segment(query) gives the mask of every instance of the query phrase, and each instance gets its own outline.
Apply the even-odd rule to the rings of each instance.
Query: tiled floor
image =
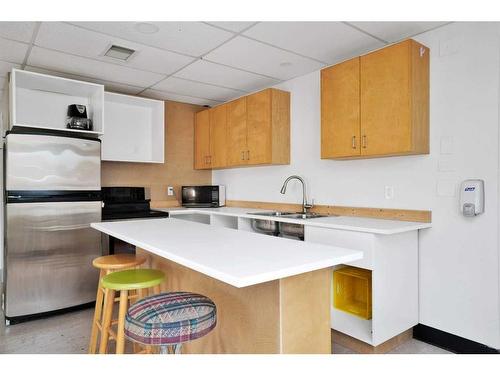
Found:
[[[0,353],[86,353],[88,344],[90,329],[90,325],[93,315],[93,309],[88,309],[79,311],[23,323],[6,327],[4,323],[3,313],[0,308]],[[441,354],[449,352],[416,340],[412,340],[403,344],[390,353],[405,354]],[[339,345],[334,345],[333,352],[337,354],[353,354],[353,352],[346,348]]]

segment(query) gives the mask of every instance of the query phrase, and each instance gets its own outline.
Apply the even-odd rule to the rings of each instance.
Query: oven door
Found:
[[[218,186],[182,186],[182,205],[185,207],[213,207],[218,205]]]

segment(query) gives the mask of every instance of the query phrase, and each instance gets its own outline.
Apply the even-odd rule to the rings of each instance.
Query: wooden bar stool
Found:
[[[116,353],[120,354],[124,353],[125,343],[124,329],[125,323],[125,316],[127,312],[128,304],[129,290],[137,290],[140,297],[149,288],[154,288],[154,294],[160,294],[160,285],[166,276],[162,271],[151,269],[133,269],[122,271],[114,272],[105,276],[100,280],[105,291],[104,296],[104,311],[99,352],[102,354],[106,353],[110,334],[116,341]],[[111,328],[111,322],[116,291],[120,292],[119,300],[118,323],[116,333]]]
[[[180,354],[182,343],[194,340],[206,335],[215,328],[217,321],[216,306],[214,302],[206,296],[188,292],[168,292],[150,296],[140,300],[130,307],[125,318],[125,336],[135,343],[148,346],[160,346],[160,353],[165,354],[169,353]]]
[[[98,268],[100,271],[98,288],[97,289],[96,302],[89,347],[88,354],[95,354],[97,349],[98,334],[102,331],[102,314],[104,294],[104,290],[101,283],[101,279],[109,273],[138,267],[146,262],[147,258],[145,257],[132,254],[118,254],[112,255],[102,256],[94,259],[92,263],[94,267]]]

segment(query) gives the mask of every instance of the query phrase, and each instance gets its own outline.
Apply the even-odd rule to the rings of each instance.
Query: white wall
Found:
[[[499,153],[499,73],[500,69],[498,24],[451,24],[414,38],[431,48],[431,155],[344,161],[320,160],[320,104],[319,71],[282,83],[277,87],[291,92],[291,164],[286,166],[240,168],[213,172],[213,184],[227,184],[227,199],[284,202],[301,202],[301,190],[298,184],[291,185],[284,197],[279,192],[282,182],[290,174],[300,174],[308,183],[309,195],[319,204],[374,207],[429,209],[433,211],[433,228],[422,232],[420,236],[420,322],[424,324],[500,349],[499,243],[498,239],[499,189],[498,183]],[[483,178],[486,185],[486,212],[477,218],[463,218],[458,210],[458,183],[466,178]],[[452,154],[442,154],[441,145],[451,139],[453,146]],[[385,185],[394,186],[394,199],[386,200],[384,196]]]

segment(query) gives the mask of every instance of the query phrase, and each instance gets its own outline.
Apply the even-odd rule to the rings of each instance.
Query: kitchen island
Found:
[[[166,274],[163,291],[190,291],[206,295],[217,304],[218,321],[216,329],[209,335],[186,345],[185,353],[331,353],[330,312],[330,291],[331,267],[361,259],[363,255],[362,251],[320,244],[297,241],[226,228],[210,226],[190,221],[169,218],[145,220],[93,223],[92,227],[104,233],[132,244],[138,248],[138,253],[149,254],[151,267],[164,270]]]

